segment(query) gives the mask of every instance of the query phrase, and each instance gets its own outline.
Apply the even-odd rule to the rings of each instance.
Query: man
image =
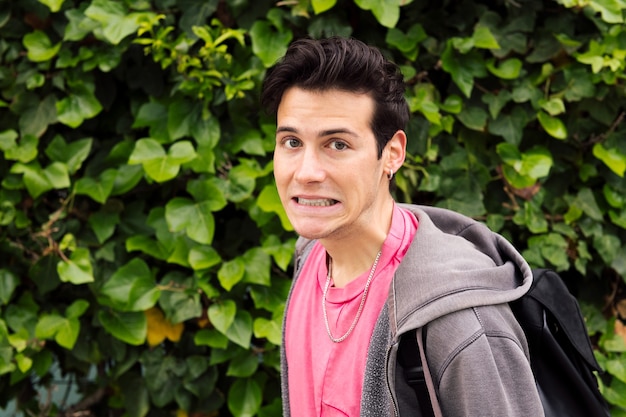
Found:
[[[265,79],[262,97],[263,106],[276,115],[275,179],[281,201],[291,222],[300,237],[297,244],[293,286],[286,307],[282,353],[283,408],[285,416],[420,416],[416,396],[405,380],[397,358],[400,336],[427,324],[426,357],[444,416],[544,416],[530,367],[525,337],[506,303],[526,293],[532,281],[531,270],[518,252],[504,239],[477,222],[448,210],[396,204],[389,190],[395,174],[404,162],[407,138],[404,130],[409,118],[402,77],[396,65],[386,60],[379,51],[353,39],[332,38],[323,40],[298,40]]]

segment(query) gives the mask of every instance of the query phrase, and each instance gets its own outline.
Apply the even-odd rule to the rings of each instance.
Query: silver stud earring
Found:
[[[389,170],[388,179],[391,181],[393,179],[394,173],[392,169]]]

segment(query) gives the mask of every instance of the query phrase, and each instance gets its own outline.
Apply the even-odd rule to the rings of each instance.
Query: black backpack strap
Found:
[[[425,340],[425,332],[420,328],[413,332],[409,332],[401,336],[399,351],[399,360],[404,369],[404,375],[407,382],[415,391],[420,409],[422,417],[442,417],[442,415],[436,395],[434,387],[425,356],[424,344]]]

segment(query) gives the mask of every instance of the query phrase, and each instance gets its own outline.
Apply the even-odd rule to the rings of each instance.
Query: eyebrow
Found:
[[[318,133],[318,137],[322,137],[329,136],[336,134],[347,134],[353,136],[359,136],[351,130],[343,128],[335,128],[333,129],[322,130]],[[288,126],[279,126],[276,131],[276,133],[286,132],[295,133],[299,133],[298,129]]]

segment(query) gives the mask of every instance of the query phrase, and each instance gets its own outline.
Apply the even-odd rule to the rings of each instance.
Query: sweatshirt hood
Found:
[[[449,313],[472,307],[506,303],[519,298],[528,291],[532,283],[532,271],[520,253],[502,236],[492,231],[483,224],[456,212],[439,208],[401,204],[400,206],[410,211],[418,218],[419,226],[413,242],[396,272],[389,294],[389,311],[394,338],[410,330],[415,329]]]

